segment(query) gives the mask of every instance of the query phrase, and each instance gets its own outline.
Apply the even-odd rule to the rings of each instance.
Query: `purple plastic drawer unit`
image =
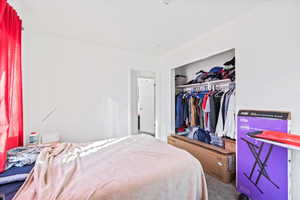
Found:
[[[254,200],[288,200],[288,150],[284,148],[256,140],[247,136],[247,133],[252,132],[266,130],[289,132],[290,113],[286,112],[263,111],[247,110],[241,110],[238,115],[237,126],[238,131],[237,140],[237,191]]]

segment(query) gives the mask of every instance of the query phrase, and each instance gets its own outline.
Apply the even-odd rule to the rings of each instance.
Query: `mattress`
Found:
[[[14,200],[22,200],[26,199],[39,200],[53,199],[60,200],[79,200],[83,199],[94,200],[98,199],[107,200],[207,200],[207,192],[206,183],[201,164],[187,152],[178,149],[146,135],[138,135],[117,139],[113,139],[86,144],[60,144],[52,148],[47,148],[42,151],[37,159],[35,167],[24,184],[15,196]]]

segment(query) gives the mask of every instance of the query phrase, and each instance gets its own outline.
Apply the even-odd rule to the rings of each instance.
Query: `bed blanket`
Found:
[[[14,198],[16,200],[99,200],[97,199],[106,200],[207,200],[207,192],[206,183],[201,164],[193,157],[188,153],[166,144],[149,136],[140,135],[136,136],[130,136],[123,138],[100,141],[87,144],[71,144],[64,143],[51,148],[47,148],[42,151],[37,159],[35,167],[23,185]]]

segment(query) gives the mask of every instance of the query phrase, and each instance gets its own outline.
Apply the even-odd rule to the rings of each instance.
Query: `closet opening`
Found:
[[[156,136],[156,97],[157,99],[156,90],[156,74],[153,72],[145,71],[131,70],[131,74],[130,81],[131,85],[130,100],[131,104],[130,113],[129,120],[130,118],[130,133],[135,134],[145,134],[150,135],[154,137]]]
[[[168,142],[173,145],[188,151],[196,157],[201,163],[206,174],[219,180],[224,183],[230,183],[234,188],[236,163],[235,162],[236,154],[236,98],[235,49],[231,49],[208,57],[173,69],[172,74],[173,83],[172,100],[173,98],[172,124],[173,134],[168,138]]]

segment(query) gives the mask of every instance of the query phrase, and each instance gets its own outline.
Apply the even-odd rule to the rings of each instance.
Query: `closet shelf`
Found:
[[[235,83],[233,82],[229,79],[225,79],[223,80],[219,80],[207,82],[201,83],[192,84],[184,85],[179,85],[175,87],[177,88],[195,88],[201,86],[219,85],[230,83]]]

